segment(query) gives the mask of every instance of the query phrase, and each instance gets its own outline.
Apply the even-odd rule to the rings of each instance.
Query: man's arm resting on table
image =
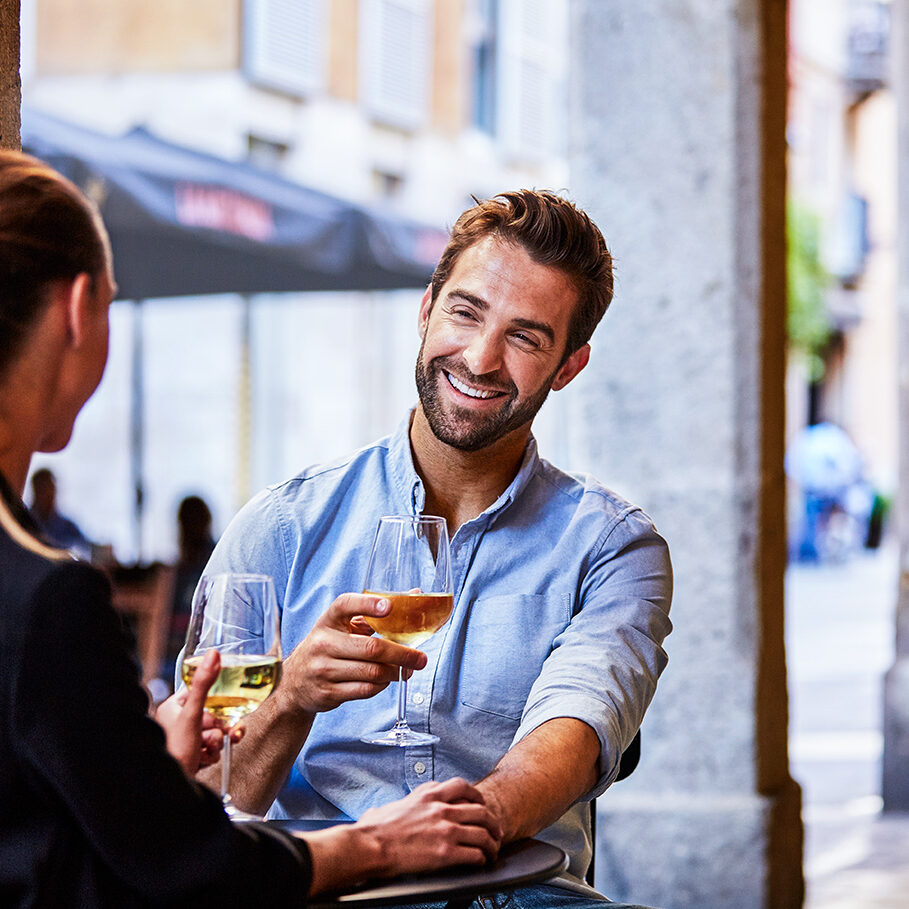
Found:
[[[599,777],[600,742],[592,728],[582,721],[571,718],[557,718],[540,725],[505,754],[491,773],[475,785],[503,827],[503,843],[534,835],[556,821],[572,805],[593,788]]]

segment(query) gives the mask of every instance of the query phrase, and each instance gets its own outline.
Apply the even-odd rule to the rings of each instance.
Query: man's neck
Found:
[[[424,513],[439,515],[446,519],[452,537],[461,525],[478,516],[497,500],[514,479],[520,467],[531,428],[514,431],[493,445],[476,452],[462,451],[440,441],[433,433],[419,404],[411,420],[410,439],[415,468],[423,481],[426,493]]]

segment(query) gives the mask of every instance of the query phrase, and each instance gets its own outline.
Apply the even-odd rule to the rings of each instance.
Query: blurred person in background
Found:
[[[212,532],[212,517],[210,509],[204,499],[197,495],[189,495],[181,500],[177,512],[179,553],[174,568],[173,592],[163,675],[163,679],[172,680],[175,675],[177,658],[184,645],[192,609],[193,594],[205,566],[215,546],[215,541]]]
[[[47,468],[40,468],[34,472],[31,478],[32,496],[32,503],[29,510],[32,517],[46,540],[59,548],[71,550],[80,557],[87,558],[91,556],[92,544],[74,521],[60,513],[57,506],[57,483],[53,472]]]
[[[839,561],[853,554],[865,545],[875,493],[865,476],[863,458],[849,434],[841,427],[828,420],[805,426],[796,437],[786,455],[785,464],[787,475],[798,487],[802,505],[797,540],[794,549],[795,557],[802,562],[818,562]]]
[[[45,543],[21,499],[33,453],[60,451],[69,441],[77,415],[100,382],[108,355],[108,312],[115,290],[108,237],[95,208],[75,187],[42,162],[17,152],[0,150],[0,905],[68,907],[169,905],[270,906],[305,903],[306,895],[366,878],[465,863],[480,863],[496,854],[500,831],[477,791],[461,779],[417,789],[406,800],[379,808],[355,824],[297,837],[258,824],[232,825],[217,797],[188,776],[217,758],[222,734],[203,710],[205,694],[221,667],[215,651],[201,666],[192,691],[164,702],[153,720],[111,600],[110,584],[102,572]]]

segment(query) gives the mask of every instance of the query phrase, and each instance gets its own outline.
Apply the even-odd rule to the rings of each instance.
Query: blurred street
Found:
[[[881,814],[880,763],[882,744],[882,679],[892,662],[898,561],[895,541],[889,539],[879,551],[862,551],[841,564],[819,566],[795,564],[787,572],[787,654],[790,696],[790,753],[792,774],[802,787],[805,836],[806,909],[905,909],[909,904],[909,814]]]

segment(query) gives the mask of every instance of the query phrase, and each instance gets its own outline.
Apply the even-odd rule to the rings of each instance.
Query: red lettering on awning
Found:
[[[231,233],[262,242],[268,241],[275,233],[274,213],[271,204],[226,189],[183,182],[176,185],[175,190],[176,217],[181,224],[194,227],[204,227]]]

